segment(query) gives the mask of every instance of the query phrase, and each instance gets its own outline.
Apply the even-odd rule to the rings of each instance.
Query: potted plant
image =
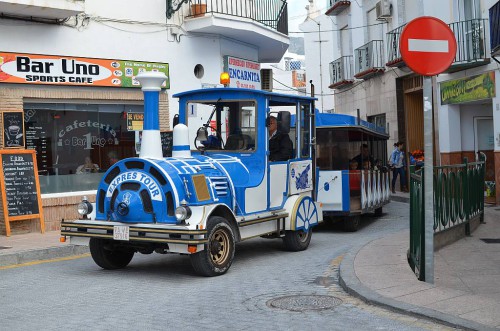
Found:
[[[204,16],[206,12],[207,6],[206,4],[191,4],[191,17],[197,17]]]

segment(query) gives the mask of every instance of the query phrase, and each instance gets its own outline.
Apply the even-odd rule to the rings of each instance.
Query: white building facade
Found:
[[[228,59],[251,63],[251,75],[234,74],[233,80],[260,89],[260,63],[278,63],[289,46],[286,0],[231,0],[215,1],[207,0],[175,1],[153,0],[143,1],[121,0],[24,0],[19,1],[1,1],[0,6],[0,108],[3,126],[21,126],[24,130],[22,139],[11,139],[19,134],[5,133],[2,138],[2,148],[27,148],[36,150],[44,210],[47,230],[57,230],[60,219],[75,217],[74,204],[78,202],[83,192],[93,199],[98,182],[115,157],[122,158],[136,156],[143,105],[143,96],[135,77],[142,70],[155,70],[164,72],[168,78],[160,97],[160,130],[170,131],[173,115],[179,112],[174,94],[185,90],[209,87],[219,84],[219,75],[229,66]],[[76,170],[88,156],[102,170],[83,176],[76,175]],[[8,121],[20,121],[13,116],[22,113],[22,123],[9,124]],[[29,222],[18,227],[30,230],[36,225]]]
[[[385,126],[390,134],[389,147],[396,141],[403,141],[407,151],[423,150],[423,101],[422,78],[405,65],[399,50],[399,38],[405,25],[416,17],[432,16],[440,19],[451,27],[457,41],[457,53],[454,61],[448,70],[433,79],[433,87],[435,159],[438,165],[462,163],[464,157],[475,161],[478,151],[487,155],[486,182],[500,182],[500,117],[498,45],[499,23],[499,0],[474,0],[442,1],[377,0],[350,1],[328,0],[322,16],[315,18],[316,22],[331,19],[332,60],[329,64],[329,89],[334,94],[335,112],[357,116],[359,108],[360,118]],[[304,22],[301,26],[302,31],[314,31],[315,22]],[[306,46],[306,58],[308,62],[319,61],[317,52],[313,52],[315,58],[311,59]],[[500,192],[497,185],[495,203],[500,203]],[[309,70],[308,75],[313,80],[319,76]],[[314,34],[306,33],[305,38],[313,39]],[[323,52],[323,68],[326,60]]]

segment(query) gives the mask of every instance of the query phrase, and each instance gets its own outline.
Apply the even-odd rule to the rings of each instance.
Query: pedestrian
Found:
[[[406,180],[405,167],[406,165],[405,154],[403,150],[403,146],[404,146],[403,142],[398,142],[394,144],[394,149],[391,154],[389,161],[389,166],[393,169],[392,188],[392,193],[396,193],[395,190],[395,184],[399,174],[400,180],[400,188],[402,192],[408,192],[406,184]]]

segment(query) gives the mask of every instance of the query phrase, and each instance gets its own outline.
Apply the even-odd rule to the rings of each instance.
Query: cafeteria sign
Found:
[[[440,83],[441,97],[441,105],[451,104],[455,104],[491,98],[495,97],[495,74],[493,70],[482,74],[460,79],[452,80]]]
[[[121,60],[85,58],[66,56],[60,56],[14,53],[0,52],[0,83],[42,84],[59,85],[97,86],[120,87],[140,87],[140,83],[134,78],[140,73],[146,71],[156,71],[165,73],[167,79],[163,86],[165,88],[170,88],[169,79],[169,64],[163,63],[142,62]]]

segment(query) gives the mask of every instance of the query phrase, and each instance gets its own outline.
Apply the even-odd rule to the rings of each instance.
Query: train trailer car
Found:
[[[144,92],[145,106],[143,139],[139,157],[121,160],[110,168],[103,176],[97,190],[95,206],[84,198],[78,207],[83,219],[61,222],[62,241],[69,237],[72,243],[89,245],[91,254],[96,264],[105,269],[117,269],[127,267],[135,253],[176,253],[189,255],[194,271],[205,276],[223,275],[230,268],[235,254],[235,243],[255,237],[275,238],[282,239],[286,248],[292,251],[306,250],[309,245],[313,227],[322,221],[322,209],[314,199],[315,171],[312,146],[315,132],[310,111],[314,108],[314,98],[273,93],[257,90],[226,88],[213,88],[189,91],[175,95],[179,100],[179,115],[174,121],[172,157],[163,158],[161,147],[158,110],[158,99],[164,75],[156,72],[146,72],[137,76]],[[270,148],[270,126],[277,124],[281,135],[289,137],[291,112],[297,113],[299,125],[284,154],[277,157]]]
[[[387,141],[389,137],[384,128],[349,115],[340,114],[316,113],[316,136],[317,148],[316,152],[318,171],[317,201],[322,203],[325,220],[334,221],[343,221],[345,231],[357,231],[360,223],[361,215],[374,213],[376,217],[381,215],[383,206],[390,202],[390,196],[389,173],[387,165]]]

